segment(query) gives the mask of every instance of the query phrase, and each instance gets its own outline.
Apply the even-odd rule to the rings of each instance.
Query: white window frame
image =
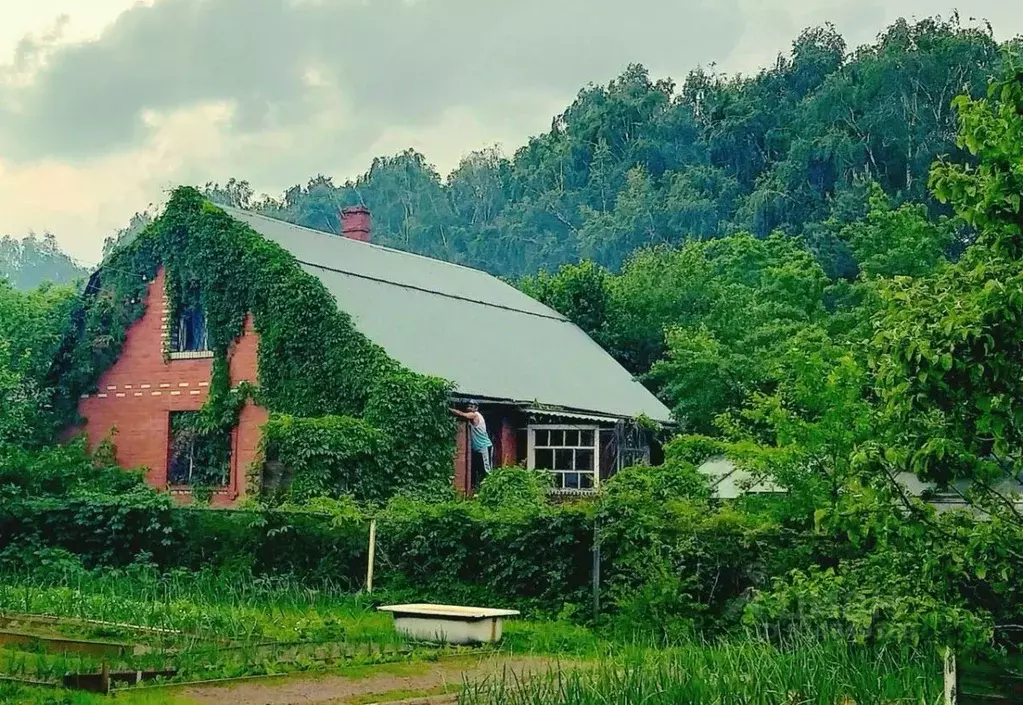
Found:
[[[554,424],[527,425],[527,469],[536,470],[536,431],[568,431],[591,432],[593,436],[593,446],[540,446],[541,449],[549,449],[554,450],[563,449],[580,450],[585,449],[592,450],[593,456],[593,487],[576,489],[560,487],[553,490],[557,492],[592,492],[598,490],[600,486],[600,427],[596,425]],[[570,471],[544,470],[557,475],[563,475],[571,473],[590,474],[577,470]]]

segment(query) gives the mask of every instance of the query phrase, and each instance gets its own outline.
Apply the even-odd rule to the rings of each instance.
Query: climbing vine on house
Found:
[[[164,213],[132,242],[114,253],[90,282],[52,373],[57,391],[54,405],[65,426],[75,422],[78,396],[93,390],[101,374],[118,358],[129,327],[144,314],[147,286],[163,266],[171,309],[199,307],[205,312],[208,338],[214,361],[209,399],[194,423],[199,433],[217,434],[234,427],[246,400],[252,398],[272,414],[264,431],[263,448],[266,459],[288,470],[285,487],[293,480],[303,494],[351,492],[364,499],[382,499],[410,485],[449,481],[455,429],[446,407],[451,385],[442,380],[409,372],[359,332],[318,279],[304,272],[291,254],[206,201],[195,188],[183,187],[175,190]],[[259,384],[231,386],[228,364],[229,347],[241,336],[249,314],[259,338]]]

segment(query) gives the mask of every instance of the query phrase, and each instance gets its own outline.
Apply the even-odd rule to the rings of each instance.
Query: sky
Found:
[[[471,150],[497,144],[510,153],[530,136],[544,131],[586,82],[607,83],[632,62],[644,63],[655,77],[683,79],[692,67],[712,64],[729,73],[754,71],[788,48],[802,28],[831,21],[853,46],[868,42],[895,19],[948,14],[958,7],[962,18],[987,18],[1001,40],[1023,33],[1023,3],[987,0],[851,0],[583,0],[31,0],[0,0],[0,235],[53,231],[62,247],[86,264],[97,261],[104,238],[126,224],[132,214],[162,201],[176,184],[248,179],[259,193],[276,194],[321,172],[341,181],[365,171],[374,157],[415,147],[446,175]]]

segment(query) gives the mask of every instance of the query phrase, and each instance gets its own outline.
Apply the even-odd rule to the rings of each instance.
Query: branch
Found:
[[[901,485],[893,474],[885,467],[884,473],[896,491],[907,510],[912,514],[919,514],[919,508],[915,507],[912,503],[905,491],[905,488]]]

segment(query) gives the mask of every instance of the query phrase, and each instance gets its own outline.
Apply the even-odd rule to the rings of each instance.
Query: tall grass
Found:
[[[628,650],[590,665],[576,665],[552,668],[547,673],[518,674],[509,672],[465,686],[462,705],[609,705],[613,703],[653,705],[707,704],[720,705],[790,705],[799,704],[874,705],[908,703],[928,705],[941,702],[941,666],[937,654],[907,649],[865,649],[837,639],[825,641],[800,640],[782,647],[753,639],[713,644],[695,643],[663,650]]]
[[[9,705],[111,705],[112,700],[109,696],[79,691],[68,691],[59,689],[26,687],[19,684],[0,682],[0,704]],[[144,691],[135,693],[119,693],[115,702],[119,705],[181,705],[182,701],[176,694]]]
[[[374,663],[407,658],[412,645],[394,630],[391,616],[374,610],[368,597],[345,594],[336,586],[326,585],[314,591],[287,579],[271,579],[214,572],[160,574],[135,565],[127,570],[83,571],[66,576],[0,575],[0,615],[54,617],[56,623],[24,621],[19,627],[41,637],[51,636],[122,641],[132,645],[124,655],[108,658],[111,670],[162,670],[176,667],[179,680],[257,675],[320,669],[336,663]],[[99,662],[67,664],[45,654],[27,653],[22,646],[0,651],[0,675],[49,682],[57,681],[66,672],[98,672]]]
[[[372,612],[368,598],[343,593],[328,584],[314,591],[287,579],[256,578],[212,572],[157,574],[113,572],[83,573],[53,582],[30,577],[0,577],[0,611],[66,617],[179,632],[206,639],[230,639],[245,643],[261,641],[333,641],[393,643],[397,640],[388,616]]]

